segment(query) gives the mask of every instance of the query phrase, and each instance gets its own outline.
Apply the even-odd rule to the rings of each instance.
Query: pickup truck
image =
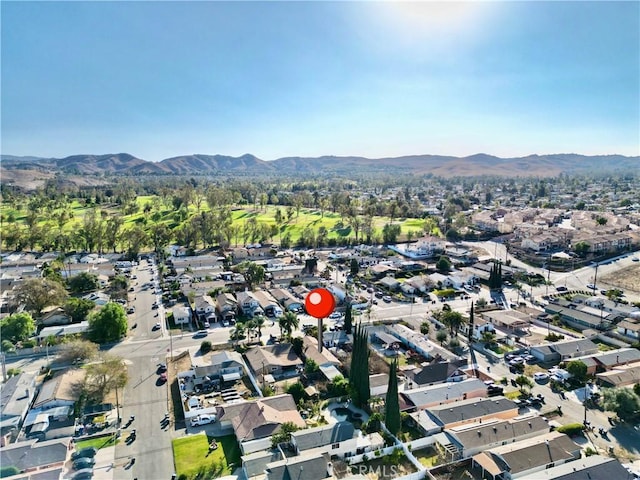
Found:
[[[216,421],[216,417],[217,416],[213,415],[202,414],[197,416],[190,419],[190,422],[191,426],[200,426],[215,422]]]

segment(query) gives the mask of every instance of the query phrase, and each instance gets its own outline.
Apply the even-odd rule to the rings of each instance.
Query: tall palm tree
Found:
[[[290,338],[293,330],[298,328],[299,324],[299,320],[296,314],[289,311],[284,314],[279,320],[279,324],[281,332],[286,334],[287,337]]]
[[[243,338],[244,338],[245,330],[245,325],[241,323],[236,323],[236,326],[231,330],[230,334],[231,338],[237,341]]]
[[[258,335],[260,338],[262,335],[261,330],[265,325],[265,317],[261,315],[257,316],[254,320],[255,322]]]
[[[251,338],[256,331],[257,333],[258,327],[257,323],[255,319],[250,319],[245,325],[247,332],[248,337]]]

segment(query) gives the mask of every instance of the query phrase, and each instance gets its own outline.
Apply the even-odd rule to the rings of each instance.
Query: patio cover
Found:
[[[230,381],[237,380],[241,379],[242,375],[240,372],[234,372],[232,373],[222,374],[222,378],[224,382]]]

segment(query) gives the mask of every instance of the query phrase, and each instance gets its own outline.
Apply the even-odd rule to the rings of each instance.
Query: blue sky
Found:
[[[2,154],[60,157],[81,153],[95,154],[125,152],[153,161],[181,154],[198,153],[236,155],[250,153],[267,160],[288,156],[357,155],[379,157],[426,153],[463,156],[481,152],[501,156],[523,156],[533,153],[640,154],[640,2],[473,2],[467,3],[339,2],[2,2],[1,114]]]

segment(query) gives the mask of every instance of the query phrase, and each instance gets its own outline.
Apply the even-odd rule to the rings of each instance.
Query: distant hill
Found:
[[[637,172],[640,165],[640,157],[630,157],[619,155],[587,156],[575,154],[532,155],[516,158],[501,158],[485,154],[478,154],[466,157],[419,155],[373,159],[353,156],[343,157],[331,156],[313,157],[286,157],[267,162],[248,153],[239,157],[219,155],[192,154],[169,158],[158,162],[150,162],[126,153],[98,155],[76,155],[59,159],[2,155],[1,160],[2,173],[13,170],[15,174],[7,176],[15,182],[17,170],[23,175],[31,170],[49,174],[60,173],[78,175],[184,175],[245,174],[315,175],[323,174],[349,175],[354,172],[363,173],[391,173],[419,175],[431,174],[444,177],[462,176],[549,177],[564,173],[609,172],[631,170]]]

